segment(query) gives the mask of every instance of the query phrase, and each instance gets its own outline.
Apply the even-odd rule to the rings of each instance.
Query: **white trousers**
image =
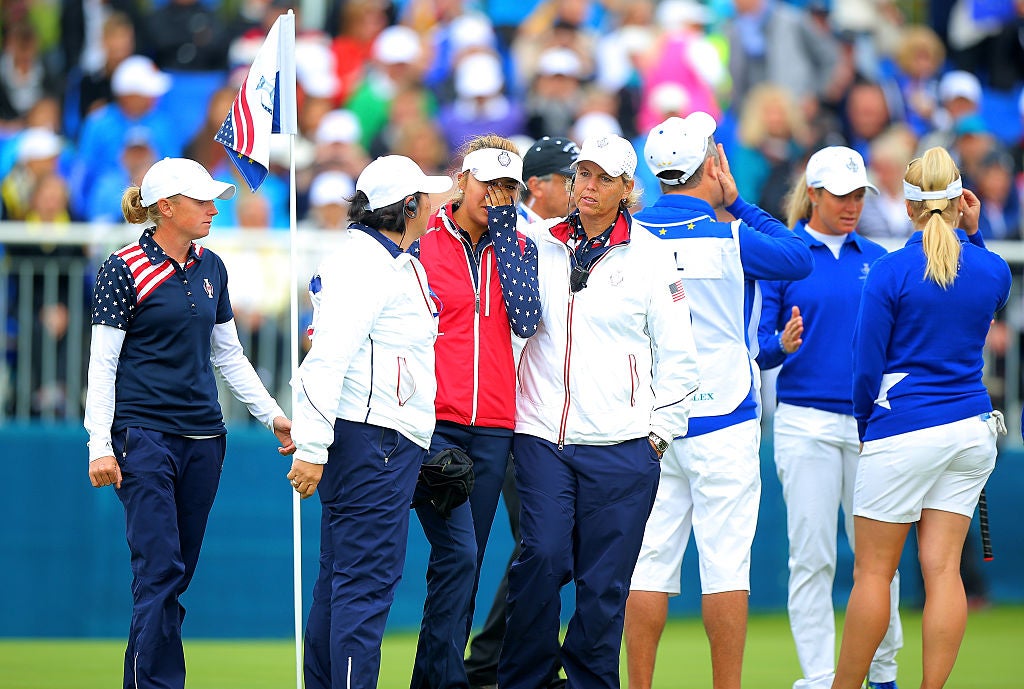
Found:
[[[776,466],[786,506],[789,547],[788,614],[798,657],[804,677],[793,684],[794,689],[828,689],[831,685],[835,664],[835,621],[832,592],[837,556],[837,512],[842,507],[845,528],[851,549],[854,545],[852,505],[859,451],[859,441],[855,419],[851,416],[782,403],[778,405],[774,419],[774,445]],[[897,571],[890,588],[891,612],[889,628],[872,661],[869,677],[874,682],[895,681],[897,669],[895,657],[903,642],[899,611],[899,575]]]

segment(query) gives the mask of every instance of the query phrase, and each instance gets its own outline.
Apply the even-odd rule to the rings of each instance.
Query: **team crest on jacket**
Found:
[[[205,291],[209,299],[214,299],[214,289],[212,284],[208,278],[204,278],[203,285]]]
[[[865,280],[870,270],[870,264],[865,262],[862,266],[861,271],[860,279]]]

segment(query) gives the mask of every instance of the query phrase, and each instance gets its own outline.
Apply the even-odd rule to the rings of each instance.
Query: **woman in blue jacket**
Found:
[[[789,224],[807,244],[815,259],[812,275],[798,282],[762,282],[762,315],[758,333],[760,350],[757,360],[763,370],[781,365],[777,381],[778,406],[774,418],[775,462],[786,505],[789,548],[789,620],[803,677],[795,682],[794,689],[828,689],[835,669],[835,622],[832,593],[837,557],[837,511],[842,507],[847,538],[853,543],[853,495],[859,443],[851,396],[852,359],[836,354],[852,340],[863,285],[872,263],[887,252],[884,248],[856,233],[867,192],[878,192],[868,180],[862,155],[849,148],[834,145],[815,152],[790,195]],[[899,582],[897,573],[891,587],[892,612],[888,632],[871,665],[870,689],[894,689],[897,670],[895,656],[903,642],[898,612]]]
[[[905,199],[915,231],[905,247],[876,261],[866,281],[854,338],[854,412],[863,444],[854,493],[856,548],[854,580],[833,689],[860,688],[890,615],[889,587],[911,524],[917,523],[918,552],[926,593],[923,617],[923,687],[942,687],[952,669],[965,630],[967,605],[959,568],[963,544],[981,491],[996,462],[996,432],[1005,429],[982,382],[983,348],[991,320],[1008,299],[1011,277],[1006,261],[985,249],[977,231],[981,204],[973,193],[963,188],[959,170],[945,149],[933,148],[910,163],[904,178]]]

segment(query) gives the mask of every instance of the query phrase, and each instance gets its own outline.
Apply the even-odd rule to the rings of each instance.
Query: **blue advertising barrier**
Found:
[[[110,488],[94,489],[88,483],[85,431],[75,427],[29,424],[0,427],[0,444],[8,450],[0,507],[0,637],[125,637],[129,623],[131,574],[121,506]],[[231,427],[221,487],[212,515],[197,573],[182,602],[188,611],[184,631],[189,638],[286,638],[292,636],[292,491],[284,477],[290,461],[276,454],[274,437],[262,428]],[[995,561],[982,564],[978,546],[974,556],[988,585],[990,599],[996,603],[1024,603],[1024,527],[1016,502],[1024,495],[1024,452],[1004,452],[987,490]],[[752,557],[752,612],[785,611],[787,581],[785,513],[769,441],[762,444],[762,504]],[[428,548],[413,514],[406,567],[389,620],[388,631],[414,630],[419,626]],[[499,506],[480,584],[476,620],[481,623],[513,546],[503,508]],[[317,565],[320,509],[316,497],[303,502],[303,599],[307,610]],[[691,542],[684,564],[682,594],[671,601],[672,615],[699,615],[700,595],[695,553]],[[912,542],[903,557],[903,605],[919,605],[923,597]],[[834,600],[844,606],[851,583],[852,556],[842,536]],[[565,593],[564,617],[571,613],[571,592]]]

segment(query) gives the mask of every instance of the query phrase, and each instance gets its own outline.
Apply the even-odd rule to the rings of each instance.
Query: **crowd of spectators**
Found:
[[[666,117],[703,110],[715,115],[743,197],[781,217],[785,193],[811,153],[826,145],[848,145],[862,153],[881,192],[864,211],[863,235],[896,238],[909,234],[898,180],[914,153],[936,144],[947,147],[983,203],[982,231],[987,239],[1021,239],[1024,186],[1024,3],[1007,0],[870,0],[338,0],[312,4],[296,0],[13,0],[3,3],[0,18],[0,219],[32,223],[119,222],[119,192],[161,157],[188,155],[222,179],[237,174],[214,136],[269,27],[282,12],[296,10],[298,31],[296,51],[300,133],[295,142],[299,221],[305,226],[339,226],[352,180],[376,156],[394,152],[412,158],[428,174],[448,174],[462,144],[473,136],[493,132],[525,144],[541,136],[568,136],[578,142],[596,130],[621,134],[643,151],[643,132]],[[288,145],[282,140],[272,147],[270,176],[255,196],[236,178],[241,193],[218,206],[220,228],[265,225],[271,232],[289,227]],[[656,196],[657,188],[640,165],[639,183]]]
[[[941,144],[953,151],[970,184],[983,189],[987,212],[983,230],[990,239],[1020,239],[1021,135],[1024,101],[1014,102],[1024,80],[1024,16],[1013,0],[939,0],[922,9],[919,3],[843,0],[533,0],[479,3],[471,0],[334,0],[308,20],[302,13],[305,3],[276,0],[159,0],[148,14],[139,0],[68,0],[34,3],[4,2],[0,64],[0,173],[4,220],[31,220],[53,212],[34,205],[58,203],[60,193],[34,194],[35,186],[65,186],[66,207],[54,217],[74,221],[117,221],[113,190],[133,181],[153,158],[189,154],[220,175],[233,175],[225,154],[211,139],[267,30],[279,14],[293,7],[298,14],[297,67],[301,132],[296,147],[300,220],[312,218],[311,189],[318,174],[338,171],[354,179],[369,160],[385,153],[407,154],[429,172],[446,172],[464,140],[485,132],[531,140],[544,135],[581,137],[589,128],[608,128],[633,140],[664,116],[703,110],[717,117],[744,197],[781,214],[782,195],[808,154],[822,145],[844,143],[860,151],[881,183],[924,146]],[[270,228],[287,227],[287,147],[279,146],[272,160],[272,178],[263,190]],[[907,231],[904,223],[893,222],[883,197],[865,235],[896,236]],[[244,195],[222,206],[221,226],[237,224]]]

